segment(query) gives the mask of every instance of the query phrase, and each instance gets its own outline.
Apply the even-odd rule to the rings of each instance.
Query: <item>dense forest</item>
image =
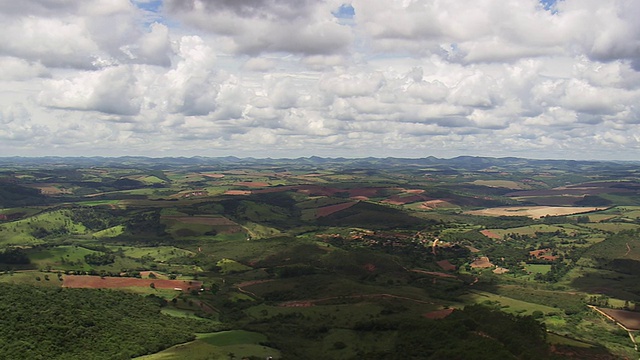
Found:
[[[161,300],[152,296],[144,298],[138,295],[107,290],[50,288],[4,284],[0,283],[0,329],[0,358],[18,360],[22,359],[73,360],[124,359],[157,352],[172,345],[189,341],[195,339],[195,332],[205,332],[219,330],[213,322],[167,316],[160,313]]]

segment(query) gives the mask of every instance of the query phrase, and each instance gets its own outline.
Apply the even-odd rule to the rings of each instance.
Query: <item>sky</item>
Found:
[[[640,0],[161,0],[0,0],[0,156],[221,156],[291,158],[306,156],[341,157],[454,157],[459,155],[592,160],[640,160]]]

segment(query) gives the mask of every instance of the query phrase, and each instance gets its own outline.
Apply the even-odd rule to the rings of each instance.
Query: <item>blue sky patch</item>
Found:
[[[554,6],[557,1],[558,0],[539,0],[540,2],[546,10],[549,10]]]
[[[338,18],[343,19],[352,19],[355,15],[355,10],[351,5],[347,4],[342,4],[336,12],[333,12],[333,15]]]
[[[134,0],[133,3],[135,5],[140,9],[152,12],[159,12],[160,8],[162,5],[162,0],[140,1],[136,1]]]

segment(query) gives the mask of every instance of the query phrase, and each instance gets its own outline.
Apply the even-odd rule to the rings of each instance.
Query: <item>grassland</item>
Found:
[[[261,358],[280,358],[280,354],[278,350],[267,347],[259,344],[267,341],[266,337],[261,334],[244,331],[225,331],[217,333],[198,334],[197,340],[185,344],[177,345],[168,349],[153,355],[144,356],[135,358],[137,360],[179,360],[186,359],[201,360],[239,358],[245,358],[251,356],[255,356]]]
[[[487,216],[527,216],[535,219],[547,216],[558,216],[588,213],[604,209],[605,208],[593,207],[566,207],[544,206],[518,206],[516,207],[502,207],[468,211],[467,214]]]

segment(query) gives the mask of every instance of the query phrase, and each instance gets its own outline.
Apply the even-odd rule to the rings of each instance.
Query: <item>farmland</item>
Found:
[[[128,344],[117,356],[144,359],[315,358],[319,354],[331,359],[406,358],[480,358],[553,358],[609,359],[638,357],[627,333],[588,306],[596,307],[632,330],[640,309],[640,186],[635,166],[629,164],[476,158],[449,159],[206,159],[69,159],[53,164],[45,158],[25,162],[0,158],[0,184],[22,198],[0,197],[0,286],[50,293],[51,307],[59,306],[78,294],[121,294],[129,305],[149,308],[140,324],[169,324],[180,331],[153,340],[145,336]],[[129,314],[119,307],[104,318],[90,311],[74,320],[88,326],[108,321],[133,327],[117,313]],[[73,359],[76,353],[65,354],[59,339],[51,340],[58,357]],[[4,339],[0,351],[18,351],[20,343]],[[177,323],[195,321],[191,331]],[[69,327],[63,324],[60,331],[69,335]],[[500,328],[514,329],[506,335]]]

